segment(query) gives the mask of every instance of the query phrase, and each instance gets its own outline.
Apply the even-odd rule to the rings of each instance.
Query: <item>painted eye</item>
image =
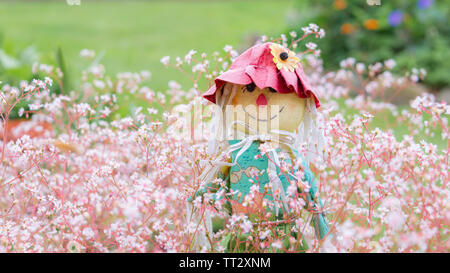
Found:
[[[269,87],[270,92],[274,93],[278,93],[277,92],[274,88]]]
[[[256,86],[254,83],[249,83],[251,84],[246,85],[246,90],[249,92],[253,92],[255,90]]]

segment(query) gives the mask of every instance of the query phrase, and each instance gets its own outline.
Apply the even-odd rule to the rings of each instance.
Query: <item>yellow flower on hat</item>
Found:
[[[273,60],[279,70],[283,69],[287,71],[293,72],[298,67],[300,60],[293,51],[291,51],[288,49],[279,44],[273,43],[270,45],[271,53],[274,57]]]

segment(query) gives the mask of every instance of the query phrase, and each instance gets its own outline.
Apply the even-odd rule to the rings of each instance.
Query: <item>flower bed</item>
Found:
[[[118,74],[114,79],[105,75],[103,65],[96,64],[83,71],[81,87],[67,95],[52,94],[48,88],[52,83],[62,84],[61,73],[54,73],[55,67],[44,67],[53,77],[44,81],[36,80],[16,88],[2,86],[2,124],[7,124],[7,115],[20,100],[29,100],[29,108],[18,111],[24,116],[32,115],[31,119],[17,127],[31,127],[45,122],[52,124],[53,132],[48,134],[24,135],[13,142],[2,141],[0,192],[0,251],[13,252],[174,252],[192,251],[193,235],[200,227],[186,220],[186,199],[200,187],[198,177],[202,169],[201,160],[207,159],[206,140],[210,137],[207,132],[196,138],[196,132],[206,129],[211,108],[199,95],[210,80],[228,67],[237,53],[227,45],[222,53],[215,52],[211,57],[191,51],[184,59],[164,57],[161,61],[167,66],[174,66],[193,80],[193,87],[187,91],[175,82],[170,82],[167,92],[157,92],[142,84],[151,75],[147,72]],[[413,84],[423,78],[425,71],[415,70],[399,76],[389,72],[396,63],[388,61],[367,66],[352,59],[343,60],[339,71],[325,72],[314,44],[308,44],[307,49],[298,55],[306,66],[309,79],[322,101],[320,120],[328,143],[326,160],[313,162],[311,168],[319,182],[319,190],[333,235],[322,241],[313,241],[308,251],[369,252],[448,252],[448,228],[450,217],[448,181],[449,132],[447,119],[450,110],[447,104],[436,102],[430,94],[415,99],[406,110],[389,103],[393,95],[386,97],[384,90],[393,89],[399,92],[408,84]],[[238,232],[247,235],[256,252],[295,251],[284,246],[283,239],[266,228],[254,227],[243,214],[226,217],[224,228],[210,237],[216,251],[223,251],[220,241],[229,234]],[[154,105],[146,110],[140,108],[131,116],[115,120],[109,118],[118,106],[116,95],[125,92]],[[313,231],[306,214],[295,222],[296,228],[308,235]],[[297,43],[309,36],[323,35],[315,25],[310,25]],[[436,134],[442,139],[440,146],[423,140]],[[202,109],[194,122],[185,122],[195,108]],[[374,128],[373,119],[386,120],[385,129]],[[398,126],[407,132],[396,138],[394,134]],[[278,41],[286,44],[287,38],[283,36]]]

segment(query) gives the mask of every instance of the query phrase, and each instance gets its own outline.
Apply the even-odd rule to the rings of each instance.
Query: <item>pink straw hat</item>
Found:
[[[301,65],[294,53],[278,44],[272,43],[264,43],[252,47],[236,58],[229,70],[220,75],[215,79],[215,83],[208,91],[203,94],[203,97],[214,103],[216,99],[215,94],[226,82],[243,85],[253,83],[260,89],[271,87],[281,94],[294,92],[301,98],[307,98],[312,96],[315,100],[316,108],[320,107],[320,103],[317,97],[312,90]]]

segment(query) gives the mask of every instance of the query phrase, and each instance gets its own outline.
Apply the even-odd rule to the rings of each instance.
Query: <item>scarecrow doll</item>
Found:
[[[323,239],[329,231],[322,209],[323,205],[318,195],[316,182],[307,164],[323,154],[323,136],[317,128],[315,119],[320,102],[311,89],[299,60],[295,53],[277,43],[264,43],[253,46],[235,59],[229,70],[223,73],[215,79],[214,85],[202,96],[216,105],[211,124],[211,132],[214,137],[209,140],[208,152],[216,159],[205,162],[205,167],[199,178],[203,184],[188,201],[189,205],[196,199],[213,205],[222,199],[224,205],[217,210],[225,210],[230,214],[245,215],[251,222],[254,228],[265,226],[274,231],[276,236],[292,237],[296,238],[295,249],[300,251],[308,248],[308,244],[300,232],[292,231],[299,212],[292,208],[295,201],[301,199],[302,208],[309,212],[316,238]],[[212,230],[209,215],[202,215],[201,220],[206,232],[197,235],[195,244],[212,248],[211,241]],[[246,241],[246,236],[229,234],[220,242],[226,251],[244,250],[239,244]],[[285,239],[282,247],[291,247],[293,242]],[[193,211],[191,206],[188,210]]]

